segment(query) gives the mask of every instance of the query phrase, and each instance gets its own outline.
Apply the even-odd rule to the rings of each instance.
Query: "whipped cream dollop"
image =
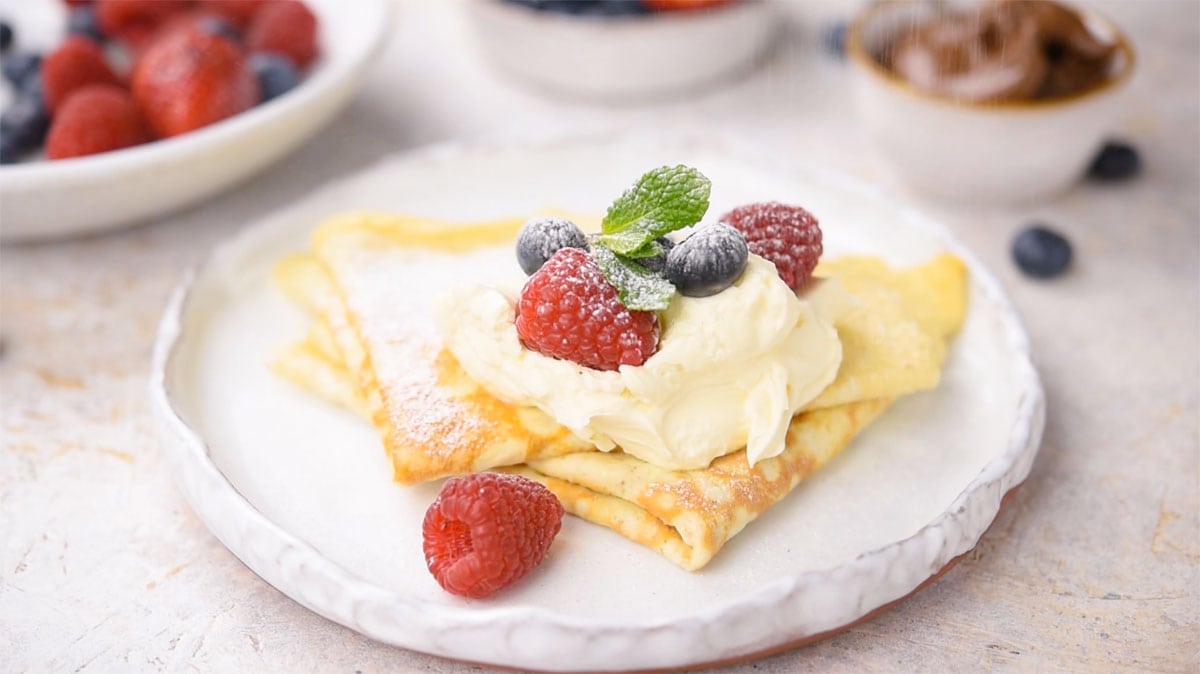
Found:
[[[752,254],[745,271],[735,285],[713,296],[698,298],[676,295],[661,316],[663,327],[658,351],[639,366],[623,366],[614,371],[595,370],[523,348],[514,325],[516,294],[478,285],[455,288],[437,298],[434,315],[446,345],[473,379],[496,397],[510,404],[535,406],[604,452],[615,448],[669,470],[705,467],[715,458],[745,447],[750,464],[782,453],[791,417],[835,379],[843,351],[832,322],[852,300],[833,280],[815,281],[801,298],[780,280],[773,264]]]

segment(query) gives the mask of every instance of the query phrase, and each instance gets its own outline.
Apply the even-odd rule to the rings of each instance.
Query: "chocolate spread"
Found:
[[[923,90],[965,101],[991,102],[1055,98],[1086,90],[1108,78],[1117,49],[1115,44],[1102,41],[1092,34],[1075,11],[1050,0],[993,0],[968,13],[944,13],[901,34],[882,61],[900,76]]]

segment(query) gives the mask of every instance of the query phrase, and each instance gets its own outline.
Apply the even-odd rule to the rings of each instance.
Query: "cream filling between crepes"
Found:
[[[475,381],[497,398],[511,404],[537,407],[603,452],[618,448],[647,462],[669,469],[705,468],[713,459],[745,447],[750,464],[782,453],[791,417],[835,379],[843,354],[833,320],[853,301],[834,280],[814,281],[800,298],[780,280],[772,263],[752,254],[745,271],[733,286],[713,296],[698,298],[676,295],[661,316],[662,331],[658,351],[641,366],[623,366],[615,371],[600,371],[525,349],[514,326],[516,294],[478,285],[455,288],[441,295],[435,303],[435,317],[446,346]]]

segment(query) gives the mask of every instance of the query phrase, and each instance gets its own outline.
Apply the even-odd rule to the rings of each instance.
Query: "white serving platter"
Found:
[[[142,222],[196,204],[268,167],[323,128],[350,100],[373,58],[380,52],[391,30],[392,0],[304,0],[318,17],[321,54],[299,86],[282,96],[237,115],[186,134],[130,148],[67,160],[47,161],[39,157],[20,163],[0,166],[0,242],[47,240],[114,229]],[[60,41],[65,17],[64,3],[50,1],[4,5],[19,32],[20,48],[51,49]]]
[[[517,668],[559,671],[603,671],[686,667],[743,659],[787,648],[836,631],[913,592],[974,546],[999,511],[1004,496],[1024,480],[1039,446],[1044,419],[1044,397],[1021,322],[993,276],[940,225],[845,178],[747,156],[709,141],[658,144],[608,137],[516,147],[444,146],[391,158],[260,221],[221,247],[175,292],[160,327],[151,389],[163,448],[191,505],[221,541],[266,581],[311,610],[382,642],[448,658]],[[452,220],[513,216],[552,206],[597,213],[646,170],[669,162],[696,166],[713,180],[711,218],[740,203],[773,199],[802,204],[821,218],[827,254],[873,253],[899,264],[916,263],[943,249],[964,257],[971,270],[968,318],[952,346],[940,388],[899,401],[828,465],[732,540],[704,570],[690,573],[606,529],[568,517],[544,564],[512,588],[483,601],[462,599],[443,592],[425,568],[419,524],[439,485],[397,486],[377,436],[365,422],[273,376],[266,364],[276,349],[302,334],[306,319],[269,282],[270,267],[283,254],[305,248],[308,234],[320,219],[348,209],[386,209]]]

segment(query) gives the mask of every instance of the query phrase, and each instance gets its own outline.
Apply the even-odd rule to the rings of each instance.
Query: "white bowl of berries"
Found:
[[[773,3],[754,0],[471,0],[467,6],[478,44],[487,61],[501,71],[545,91],[591,99],[619,100],[631,97],[659,97],[684,93],[750,69],[768,50],[778,24]]]
[[[6,105],[0,125],[0,239],[6,242],[54,239],[134,224],[192,205],[262,170],[312,135],[348,102],[367,65],[380,49],[387,34],[392,4],[385,0],[339,3],[335,0],[95,0],[13,6],[3,18],[11,31],[5,50]]]

